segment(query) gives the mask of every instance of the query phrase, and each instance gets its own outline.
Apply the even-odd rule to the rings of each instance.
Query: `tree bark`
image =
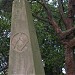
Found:
[[[75,64],[73,54],[73,49],[67,46],[67,45],[63,46],[65,47],[65,59],[66,71],[66,75],[75,75]]]

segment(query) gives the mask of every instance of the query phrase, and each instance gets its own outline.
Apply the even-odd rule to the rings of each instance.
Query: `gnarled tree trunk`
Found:
[[[65,26],[66,31],[63,32],[56,21],[54,20],[52,15],[51,12],[50,8],[48,7],[46,2],[44,1],[46,0],[41,0],[41,4],[44,8],[45,9],[48,16],[49,23],[51,24],[57,34],[60,39],[59,41],[64,45],[65,51],[65,57],[66,71],[66,75],[75,75],[75,66],[73,53],[73,49],[75,45],[74,33],[75,27],[73,25],[74,18],[75,14],[74,16],[75,13],[74,11],[75,1],[73,0],[68,0],[68,11],[67,15],[68,13],[67,17],[64,16],[63,5],[63,0],[58,0],[59,8],[60,15]]]

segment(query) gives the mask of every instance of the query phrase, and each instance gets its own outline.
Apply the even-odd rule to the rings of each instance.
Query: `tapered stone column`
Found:
[[[32,10],[29,9],[29,5],[26,0],[14,0],[12,10],[12,14],[11,27],[11,31],[10,46],[9,61],[9,66],[8,75],[44,75],[44,71],[43,67],[40,53],[39,48],[37,41],[36,33],[33,22],[32,16],[30,11]]]

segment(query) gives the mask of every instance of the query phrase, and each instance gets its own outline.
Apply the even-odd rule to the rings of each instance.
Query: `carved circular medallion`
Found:
[[[26,34],[24,33],[18,33],[14,35],[11,41],[11,46],[14,50],[18,52],[22,52],[24,47],[28,48],[26,46],[26,45],[28,42],[28,38]]]

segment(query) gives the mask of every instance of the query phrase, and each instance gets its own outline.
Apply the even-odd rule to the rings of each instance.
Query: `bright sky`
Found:
[[[49,0],[49,3],[53,1],[51,0]]]
[[[51,2],[53,0],[48,0]]]
[[[66,73],[66,72],[64,68],[62,68],[62,71],[65,75]]]

